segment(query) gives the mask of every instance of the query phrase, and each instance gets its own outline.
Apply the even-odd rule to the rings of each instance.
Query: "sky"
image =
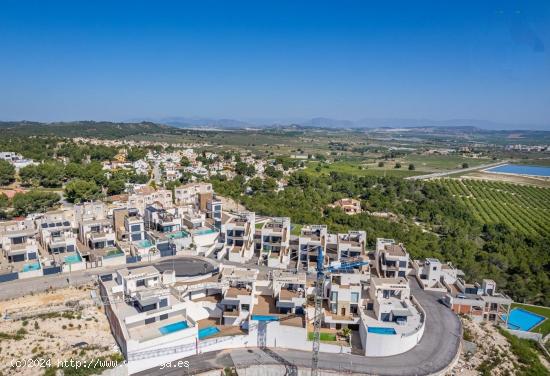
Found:
[[[153,1],[46,1],[2,0],[0,4],[0,120],[68,121],[73,120],[124,120],[140,118],[160,118],[177,116],[246,119],[281,119],[323,117],[355,120],[363,118],[476,119],[550,128],[550,1],[365,1]]]

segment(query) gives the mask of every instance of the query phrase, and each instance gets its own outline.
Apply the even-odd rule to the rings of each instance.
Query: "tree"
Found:
[[[0,209],[4,209],[8,207],[9,203],[9,201],[8,197],[4,193],[0,193]]]
[[[52,161],[41,164],[37,169],[40,178],[40,182],[41,186],[49,188],[56,187],[60,187],[62,184],[65,176],[65,172],[64,165],[61,163]]]
[[[119,178],[113,178],[115,179],[110,179],[107,184],[107,193],[110,195],[116,195],[121,193],[124,192],[125,188],[125,182],[123,179]]]
[[[381,167],[379,168],[384,167],[384,162],[380,161],[379,163],[378,161],[378,167]]]
[[[397,162],[394,167],[394,168],[399,169],[402,167],[401,163],[399,162]]]
[[[415,165],[413,164],[409,164],[408,169],[408,170],[413,171],[415,170]]]
[[[13,165],[7,161],[2,159],[1,161],[0,159],[0,186],[3,186],[11,184],[15,179],[15,169]]]
[[[66,184],[65,189],[65,196],[69,202],[78,203],[85,201],[88,201],[96,199],[101,195],[101,190],[94,181],[88,181],[80,179],[75,179]]]
[[[467,162],[463,162],[465,163],[462,163],[462,167],[463,169],[468,168],[469,168],[469,164]]]
[[[145,149],[134,147],[135,148],[130,148],[127,153],[127,160],[131,162],[134,162],[138,160],[146,158],[147,152]]]
[[[255,167],[251,165],[249,165],[243,162],[237,162],[235,168],[236,173],[240,175],[251,176],[253,176],[256,172]]]
[[[187,167],[190,166],[191,162],[190,161],[186,156],[183,156],[180,161],[180,165],[183,167]]]
[[[270,165],[265,168],[264,173],[268,176],[275,179],[280,179],[284,176],[283,175],[282,171],[276,169],[274,166]]]
[[[29,166],[22,167],[19,171],[19,176],[21,180],[21,184],[24,186],[29,186],[40,187],[40,175],[36,165],[27,165]]]
[[[33,190],[26,193],[20,192],[15,194],[12,200],[12,204],[14,211],[14,215],[18,216],[27,215],[36,212],[43,212],[55,206],[60,201],[60,196],[53,192],[43,192],[41,191]]]

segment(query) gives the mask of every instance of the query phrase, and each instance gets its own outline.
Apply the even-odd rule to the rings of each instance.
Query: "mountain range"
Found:
[[[440,120],[405,118],[364,118],[357,120],[347,120],[319,117],[308,119],[241,119],[194,117],[168,117],[164,118],[144,118],[132,119],[131,122],[146,121],[164,124],[179,128],[256,128],[260,127],[298,125],[304,127],[322,128],[343,129],[366,128],[442,128],[464,127],[486,130],[550,130],[550,125],[536,124],[516,124],[474,119],[462,119]]]

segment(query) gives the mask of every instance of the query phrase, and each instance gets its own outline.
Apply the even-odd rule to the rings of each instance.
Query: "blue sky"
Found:
[[[176,1],[45,1],[3,0],[0,5],[0,120],[124,120],[143,117],[191,116],[237,118],[294,118],[327,117],[342,119],[378,118],[479,119],[520,124],[550,124],[550,2],[546,1],[323,1]]]

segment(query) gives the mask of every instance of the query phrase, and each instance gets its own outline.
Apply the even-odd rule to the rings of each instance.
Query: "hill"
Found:
[[[20,121],[16,122],[0,122],[0,132],[5,136],[36,136],[83,137],[106,138],[115,138],[131,136],[143,134],[173,133],[177,133],[177,129],[166,125],[162,125],[151,122],[128,123],[85,121],[46,123],[37,122]]]

